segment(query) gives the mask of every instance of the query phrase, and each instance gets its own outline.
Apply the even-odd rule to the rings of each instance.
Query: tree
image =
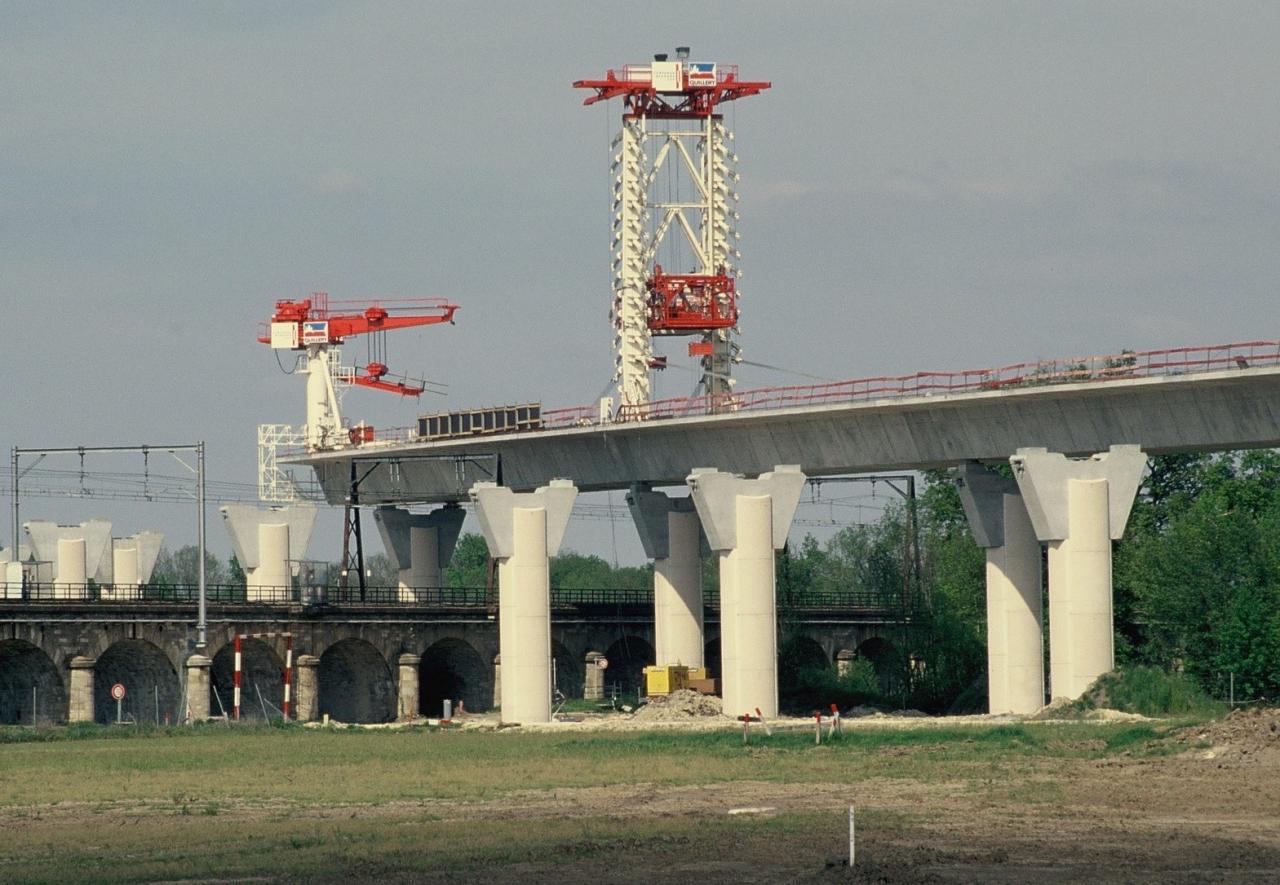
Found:
[[[198,584],[199,576],[199,548],[195,545],[186,545],[172,552],[166,547],[162,547],[158,555],[150,584],[161,586],[194,586]],[[206,583],[211,585],[228,583],[228,573],[225,565],[207,549],[205,555],[205,571]]]

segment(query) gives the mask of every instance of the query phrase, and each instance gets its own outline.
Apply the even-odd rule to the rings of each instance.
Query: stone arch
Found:
[[[390,670],[385,659],[375,646],[363,639],[347,638],[330,645],[320,657],[318,680],[319,684],[319,712],[338,722],[355,723],[387,722],[394,718],[396,696]]]
[[[65,685],[51,658],[40,648],[24,640],[12,639],[0,641],[0,725],[62,723],[67,719],[68,699]]]
[[[821,681],[820,672],[830,669],[831,662],[821,644],[810,637],[802,634],[793,634],[778,646],[778,680],[780,696],[795,701],[808,701],[816,678]]]
[[[704,665],[708,672],[708,676],[713,679],[721,677],[721,642],[718,637],[706,642],[704,649]]]
[[[584,654],[575,654],[565,645],[558,641],[552,640],[552,663],[555,673],[554,683],[565,697],[571,699],[581,699],[584,693],[585,669]]]
[[[871,636],[861,641],[856,650],[858,659],[869,661],[874,667],[883,692],[887,695],[896,693],[902,682],[904,662],[901,649],[891,640],[878,636]]]
[[[177,673],[167,655],[153,643],[137,639],[125,639],[113,643],[97,659],[94,669],[94,700],[95,720],[100,723],[115,722],[118,704],[110,695],[114,683],[124,684],[126,695],[120,706],[125,719],[137,722],[159,724],[165,721],[182,722],[182,713],[179,709],[181,690]]]
[[[274,718],[281,715],[275,711],[283,709],[283,662],[272,648],[261,639],[245,638],[242,642],[241,688],[241,718],[261,721],[263,717],[263,704],[259,702],[259,693],[266,704],[270,716]],[[224,708],[227,716],[233,716],[234,642],[228,642],[213,657],[210,678],[210,711],[212,715],[222,715]]]
[[[439,640],[422,653],[419,669],[419,698],[421,714],[428,717],[441,716],[443,700],[463,701],[468,712],[483,712],[490,708],[493,696],[493,671],[484,658],[472,645],[464,640],[450,637]]]
[[[654,663],[655,653],[651,645],[640,637],[625,634],[606,649],[605,653],[609,665],[605,674],[605,686],[607,694],[611,694],[615,685],[620,694],[635,694],[641,691],[643,684],[643,668]]]

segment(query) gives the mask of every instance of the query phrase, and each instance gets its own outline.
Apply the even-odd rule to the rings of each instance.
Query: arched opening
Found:
[[[419,697],[421,714],[428,717],[441,716],[443,700],[463,701],[468,712],[483,712],[490,708],[493,695],[493,669],[486,665],[483,656],[468,643],[460,639],[446,638],[435,643],[422,654],[419,672]]]
[[[826,653],[818,642],[805,635],[792,635],[780,644],[778,652],[778,685],[780,699],[785,707],[798,709],[819,706],[833,702],[839,702],[839,698],[832,696],[835,674]]]
[[[180,684],[173,666],[163,652],[152,643],[142,640],[122,640],[114,644],[98,657],[94,670],[94,700],[95,720],[100,723],[116,722],[117,702],[111,696],[112,686],[117,683],[124,686],[126,694],[119,706],[124,721],[160,724],[166,722],[181,722],[183,717],[180,705]]]
[[[625,635],[610,646],[605,653],[608,663],[605,675],[605,693],[611,697],[615,687],[619,695],[638,694],[643,684],[643,668],[653,664],[655,660],[655,650],[644,640],[638,637]]]
[[[721,642],[719,638],[715,638],[706,643],[704,649],[704,665],[708,672],[708,677],[714,679],[719,678],[721,674]]]
[[[584,656],[571,653],[567,647],[561,643],[553,640],[552,645],[554,676],[554,685],[567,699],[582,699],[584,692]]]
[[[357,723],[387,722],[393,720],[395,695],[390,670],[384,658],[372,644],[360,639],[348,638],[331,645],[320,657],[319,674],[319,712],[338,722]]]
[[[0,640],[0,725],[34,725],[64,723],[67,719],[68,703],[65,687],[51,659],[37,646],[22,640]]]
[[[901,687],[904,674],[904,663],[901,651],[892,641],[881,637],[870,637],[862,642],[857,648],[858,659],[870,661],[875,669],[883,693],[887,696],[894,696],[898,694]]]
[[[266,717],[278,718],[282,715],[283,699],[283,662],[267,643],[260,639],[244,638],[242,643],[241,686],[241,719],[262,720]],[[234,643],[228,643],[213,657],[210,684],[210,712],[215,715],[233,716],[234,656]]]

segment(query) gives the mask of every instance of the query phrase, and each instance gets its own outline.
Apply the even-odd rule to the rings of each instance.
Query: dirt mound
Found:
[[[633,719],[643,721],[676,721],[699,717],[722,716],[722,703],[719,698],[688,690],[678,690],[666,696],[653,697],[633,715]]]
[[[1201,759],[1280,766],[1280,708],[1236,709],[1222,719],[1205,726],[1189,730],[1187,736],[1194,741],[1209,743],[1209,748],[1192,751]]]

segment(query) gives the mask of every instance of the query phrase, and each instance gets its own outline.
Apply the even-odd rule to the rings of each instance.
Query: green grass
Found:
[[[750,782],[850,786],[872,778],[931,785],[951,784],[993,805],[1020,803],[1028,806],[1061,800],[1065,764],[1120,754],[1160,753],[1170,745],[1163,726],[1082,722],[895,729],[852,728],[817,748],[811,731],[777,732],[771,737],[756,729],[745,747],[740,730],[541,733],[407,729],[402,731],[208,726],[135,730],[105,727],[1,732],[9,743],[0,750],[0,882],[105,882],[188,877],[201,871],[227,877],[258,875],[316,882],[386,878],[422,870],[482,870],[513,863],[546,864],[694,845],[699,852],[732,854],[740,845],[805,844],[818,832],[838,847],[841,822],[791,812],[768,818],[650,816],[457,820],[455,808],[542,791],[645,784],[679,786]],[[902,825],[873,815],[865,825]]]

